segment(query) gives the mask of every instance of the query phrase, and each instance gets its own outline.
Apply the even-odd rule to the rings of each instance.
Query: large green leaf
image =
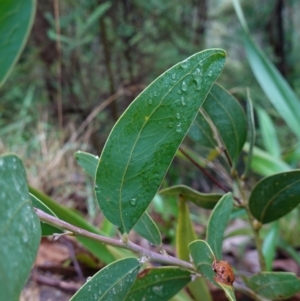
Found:
[[[21,160],[15,155],[10,154],[0,157],[0,185],[1,189],[0,194],[0,284],[0,300],[17,301],[29,275],[31,269],[36,256],[41,236],[40,223],[38,218],[32,206],[27,186],[25,169]]]
[[[220,86],[215,84],[212,88],[208,96],[203,105],[202,110],[206,113],[213,123],[217,130],[221,138],[234,166],[236,164],[240,153],[246,140],[247,132],[247,124],[245,112],[241,106],[235,98]]]
[[[265,178],[258,182],[253,189],[249,199],[249,207],[252,214],[257,220],[263,223],[268,223],[277,219],[278,219],[286,214],[296,207],[300,202],[300,170],[295,170],[289,172],[279,173]]]
[[[175,185],[177,186],[173,186],[160,190],[159,193],[160,195],[165,196],[181,196],[197,205],[198,206],[202,208],[209,209],[213,209],[214,207],[222,197],[222,194],[212,193],[211,194],[201,193],[187,186],[183,185]]]
[[[224,233],[226,227],[228,223],[233,206],[233,198],[231,193],[226,193],[221,199],[215,207],[211,215],[208,223],[207,234],[207,242],[213,251],[215,255],[217,260],[221,260],[222,256],[222,245]]]
[[[179,199],[178,221],[176,231],[176,253],[179,258],[186,261],[190,261],[190,254],[188,246],[191,242],[197,239],[197,236],[194,229],[192,222],[190,218],[190,212],[185,199],[181,196]],[[196,301],[200,301],[204,299],[208,301],[212,299],[210,294],[206,283],[205,278],[198,278],[188,284],[188,288]]]
[[[135,280],[141,265],[136,258],[125,258],[112,263],[102,269],[96,274],[87,282],[83,285],[79,291],[69,300],[71,301],[106,301],[110,300],[117,301],[123,301]]]
[[[292,273],[280,272],[263,272],[252,276],[247,282],[247,286],[253,290],[256,293],[266,298],[273,300],[280,300],[288,298],[299,292],[300,292],[300,279],[296,275]]]
[[[61,233],[63,232],[59,229],[53,226],[43,222],[40,222],[40,224],[42,232],[42,236],[47,236],[52,235],[55,233]],[[31,194],[30,195],[30,196],[32,203],[34,207],[39,209],[50,215],[55,216],[55,214],[44,204],[35,196]]]
[[[156,224],[152,219],[146,211],[139,220],[138,220],[133,229],[140,235],[145,238],[153,244],[157,245],[161,244],[161,235]],[[98,157],[86,152],[78,151],[74,154],[78,164],[82,167],[84,171],[94,179],[98,162]],[[134,202],[137,200],[133,198],[130,202]]]
[[[168,301],[172,297],[187,284],[191,281],[191,276],[190,272],[181,269],[177,267],[162,267],[160,268],[151,268],[141,271],[136,280],[130,291],[126,297],[124,301],[142,300],[161,301]]]
[[[160,76],[141,93],[122,115],[111,132],[101,155],[96,174],[96,193],[98,201],[104,215],[124,233],[129,232],[147,208],[157,191],[178,148],[197,114],[212,85],[219,75],[225,63],[225,51],[218,49],[213,49],[198,53],[173,67]]]
[[[244,43],[250,65],[255,76],[262,89],[265,93],[277,111],[282,117],[297,137],[300,138],[300,120],[299,116],[300,108],[300,101],[287,82],[269,59],[252,39],[241,8],[238,0],[233,0],[234,6],[238,17],[242,25],[244,37]]]
[[[2,0],[0,3],[0,74],[0,87],[2,86],[20,55],[24,47],[33,23],[36,4],[35,0]]]

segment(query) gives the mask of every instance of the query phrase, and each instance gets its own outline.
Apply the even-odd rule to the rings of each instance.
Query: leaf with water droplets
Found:
[[[69,301],[101,301],[99,300],[106,301],[110,300],[117,301],[123,301],[135,280],[141,265],[136,258],[126,258],[114,262],[101,269],[101,270],[86,282],[81,288]]]
[[[204,101],[212,85],[218,77],[225,63],[225,51],[218,49],[212,49],[195,54],[183,62],[176,65],[160,76],[151,84],[134,100],[115,125],[111,132],[101,155],[96,174],[96,196],[103,213],[107,219],[117,226],[122,233],[129,232],[145,211],[156,193],[179,146],[184,138],[196,115],[199,108]],[[198,68],[205,79],[201,84],[200,90],[194,79],[193,75]],[[136,206],[132,206],[131,202],[132,198],[137,198]],[[175,81],[172,77],[176,72]],[[149,106],[149,99],[153,101]],[[211,76],[208,75],[211,70]],[[180,116],[178,120],[178,112]]]
[[[137,278],[130,291],[124,300],[125,301],[139,300],[167,301],[184,287],[191,281],[191,276],[190,272],[181,269],[177,267],[163,267],[159,268],[148,268],[143,270],[139,273]]]
[[[17,301],[29,275],[31,269],[36,256],[41,236],[40,223],[38,218],[33,209],[28,190],[25,170],[22,161],[16,155],[8,154],[10,155],[0,156],[0,247],[0,299],[3,300]]]

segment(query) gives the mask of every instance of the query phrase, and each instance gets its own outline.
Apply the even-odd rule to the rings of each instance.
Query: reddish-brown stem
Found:
[[[184,150],[180,147],[179,149],[184,156],[192,163],[204,174],[216,185],[225,192],[229,192],[230,191],[226,188],[220,183],[210,174],[201,166]]]

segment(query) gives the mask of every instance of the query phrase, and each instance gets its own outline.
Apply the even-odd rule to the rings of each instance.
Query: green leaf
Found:
[[[179,258],[186,261],[189,261],[189,252],[188,245],[193,241],[197,239],[197,236],[193,227],[193,225],[190,218],[190,212],[184,197],[180,196],[182,197],[179,197],[179,204],[178,217],[176,231],[176,253]]]
[[[228,285],[221,282],[218,282],[218,283],[224,291],[228,300],[232,301],[236,301],[236,300],[233,287],[232,285]]]
[[[141,265],[136,258],[126,258],[114,262],[102,269],[83,285],[79,291],[69,300],[72,301],[99,301],[101,300],[106,301],[110,300],[119,301],[123,301],[135,280]]]
[[[246,140],[247,132],[247,125],[245,113],[243,109],[236,99],[230,94],[220,86],[215,84],[212,88],[208,96],[203,105],[202,110],[206,113],[213,123],[217,130],[221,138],[234,166],[237,162],[240,153]]]
[[[194,301],[190,295],[183,289],[173,297],[170,299],[168,300],[171,301]]]
[[[217,286],[222,288],[225,292],[226,295],[229,300],[236,300],[234,294],[233,287],[222,283],[223,282],[216,282],[214,278],[216,275],[212,268],[212,265],[216,257],[208,243],[202,240],[196,240],[189,245],[190,251],[194,264],[195,268],[203,275],[212,283]]]
[[[179,204],[178,219],[176,231],[176,253],[179,258],[186,261],[190,260],[189,250],[188,245],[193,241],[197,239],[197,237],[190,218],[190,214],[189,209],[185,200],[183,197],[179,197]],[[188,287],[191,293],[197,301],[206,300],[208,301],[212,299],[210,294],[206,283],[204,278],[198,278],[188,284]]]
[[[31,202],[32,200],[33,207],[37,208],[43,211],[48,214],[56,217],[56,215],[44,204],[36,197],[34,195],[30,194]],[[40,224],[42,232],[42,236],[47,236],[52,235],[55,233],[61,233],[63,232],[59,229],[53,226],[43,222],[40,222]]]
[[[75,158],[77,162],[82,168],[86,173],[94,179],[95,177],[96,170],[99,159],[99,157],[86,152],[81,151],[77,151],[75,154]]]
[[[133,229],[140,235],[145,238],[151,243],[155,245],[160,245],[161,243],[161,235],[159,230],[157,226],[147,212],[145,212],[140,219],[136,224]]]
[[[33,23],[36,5],[35,0],[2,0],[0,3],[0,42],[0,87],[1,87],[9,75],[13,67],[17,61],[24,47],[30,32]]]
[[[74,210],[65,207],[56,202],[48,196],[37,190],[29,186],[30,193],[36,197],[44,203],[58,218],[70,223],[78,227],[89,231],[93,233],[98,233],[96,234],[104,235],[99,229],[87,222],[85,218],[80,215]],[[104,245],[101,243],[84,237],[80,237],[76,236],[76,239],[102,261],[107,264],[113,262],[117,258],[112,253],[115,248],[108,246]]]
[[[201,112],[199,112],[190,129],[188,133],[188,136],[197,143],[198,143],[203,146],[213,149],[217,147],[217,143],[214,139],[214,135],[209,123],[208,122]]]
[[[216,285],[217,285],[214,279],[215,275],[215,273],[212,268],[212,265],[215,258],[215,256],[212,250],[208,244],[208,243],[202,240],[197,240],[189,244],[190,253],[193,260],[193,263],[197,271],[207,278],[210,282],[215,284]]]
[[[238,0],[234,0],[233,3],[238,17],[242,25],[244,37],[244,43],[250,65],[255,76],[262,89],[265,93],[277,111],[282,117],[290,128],[299,139],[300,137],[300,120],[299,116],[300,108],[300,102],[298,98],[287,82],[276,68],[274,65],[252,39],[249,32],[245,19]]]
[[[294,209],[300,202],[300,170],[296,170],[288,172],[280,173],[265,178],[258,182],[253,189],[249,199],[249,208],[253,216],[262,223],[268,223],[278,219]]]
[[[160,190],[159,193],[160,195],[165,196],[181,196],[197,205],[198,206],[202,208],[209,209],[213,209],[214,207],[222,197],[222,194],[213,193],[209,194],[201,193],[187,186],[183,185],[175,185],[177,186],[173,186]]]
[[[247,283],[248,287],[252,289],[256,293],[266,298],[273,300],[280,300],[288,298],[292,296],[300,291],[300,279],[296,275],[292,273],[280,272],[263,272],[254,275],[250,277]]]
[[[276,251],[277,244],[279,233],[279,223],[275,222],[269,230],[263,242],[263,244],[262,251],[265,259],[266,265],[266,271],[270,271],[272,270],[272,266]]]
[[[251,100],[249,89],[247,89],[247,117],[248,133],[247,137],[249,142],[248,156],[247,157],[245,169],[241,178],[245,180],[245,179],[248,175],[252,163],[253,153],[253,148],[255,144],[256,132],[254,114],[253,105],[252,98]]]
[[[276,129],[270,117],[265,110],[259,107],[256,107],[257,114],[259,121],[260,129],[264,146],[267,151],[272,155],[277,158],[280,158],[281,149],[277,137]]]
[[[0,284],[0,290],[1,300],[17,301],[29,275],[31,269],[35,259],[40,241],[41,233],[39,220],[32,206],[27,186],[25,169],[20,158],[13,154],[9,154],[0,157],[0,185],[1,189],[0,194]]]
[[[124,301],[141,300],[163,301],[167,301],[176,294],[191,281],[191,276],[190,272],[181,269],[177,267],[162,267],[160,268],[151,268],[145,269],[141,271],[136,280],[130,291],[126,297]]]
[[[225,51],[218,49],[213,49],[198,53],[171,68],[159,77],[142,92],[131,104],[118,121],[111,132],[101,155],[96,174],[96,195],[103,214],[124,233],[128,233],[139,219],[146,209],[156,193],[177,150],[197,114],[198,109],[202,104],[212,85],[219,75],[225,62]]]
[[[289,165],[280,159],[273,156],[257,147],[253,147],[253,154],[251,164],[251,169],[257,173],[262,175],[264,176],[268,176],[279,172],[288,171],[292,169]],[[249,151],[249,144],[246,143],[243,149],[247,152]]]
[[[208,224],[207,233],[207,242],[213,251],[215,255],[217,260],[222,260],[222,245],[224,233],[226,227],[230,218],[230,215],[232,211],[233,205],[233,198],[231,193],[226,193],[221,199],[215,207],[210,216]]]
[[[142,216],[135,225],[133,229],[140,235],[152,243],[152,244],[159,245],[161,244],[161,235],[156,224],[152,219],[146,211]],[[84,171],[94,179],[99,158],[98,157],[88,153],[79,151],[74,154],[78,164],[82,167]],[[133,202],[136,200],[132,199],[131,201]]]

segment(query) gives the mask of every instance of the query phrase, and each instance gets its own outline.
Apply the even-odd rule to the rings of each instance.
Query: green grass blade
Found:
[[[295,135],[300,139],[300,120],[299,116],[300,108],[300,101],[287,82],[273,64],[263,52],[256,44],[251,37],[238,0],[232,0],[238,17],[242,25],[244,36],[244,43],[250,65],[255,76],[262,89],[280,115],[285,121]]]

